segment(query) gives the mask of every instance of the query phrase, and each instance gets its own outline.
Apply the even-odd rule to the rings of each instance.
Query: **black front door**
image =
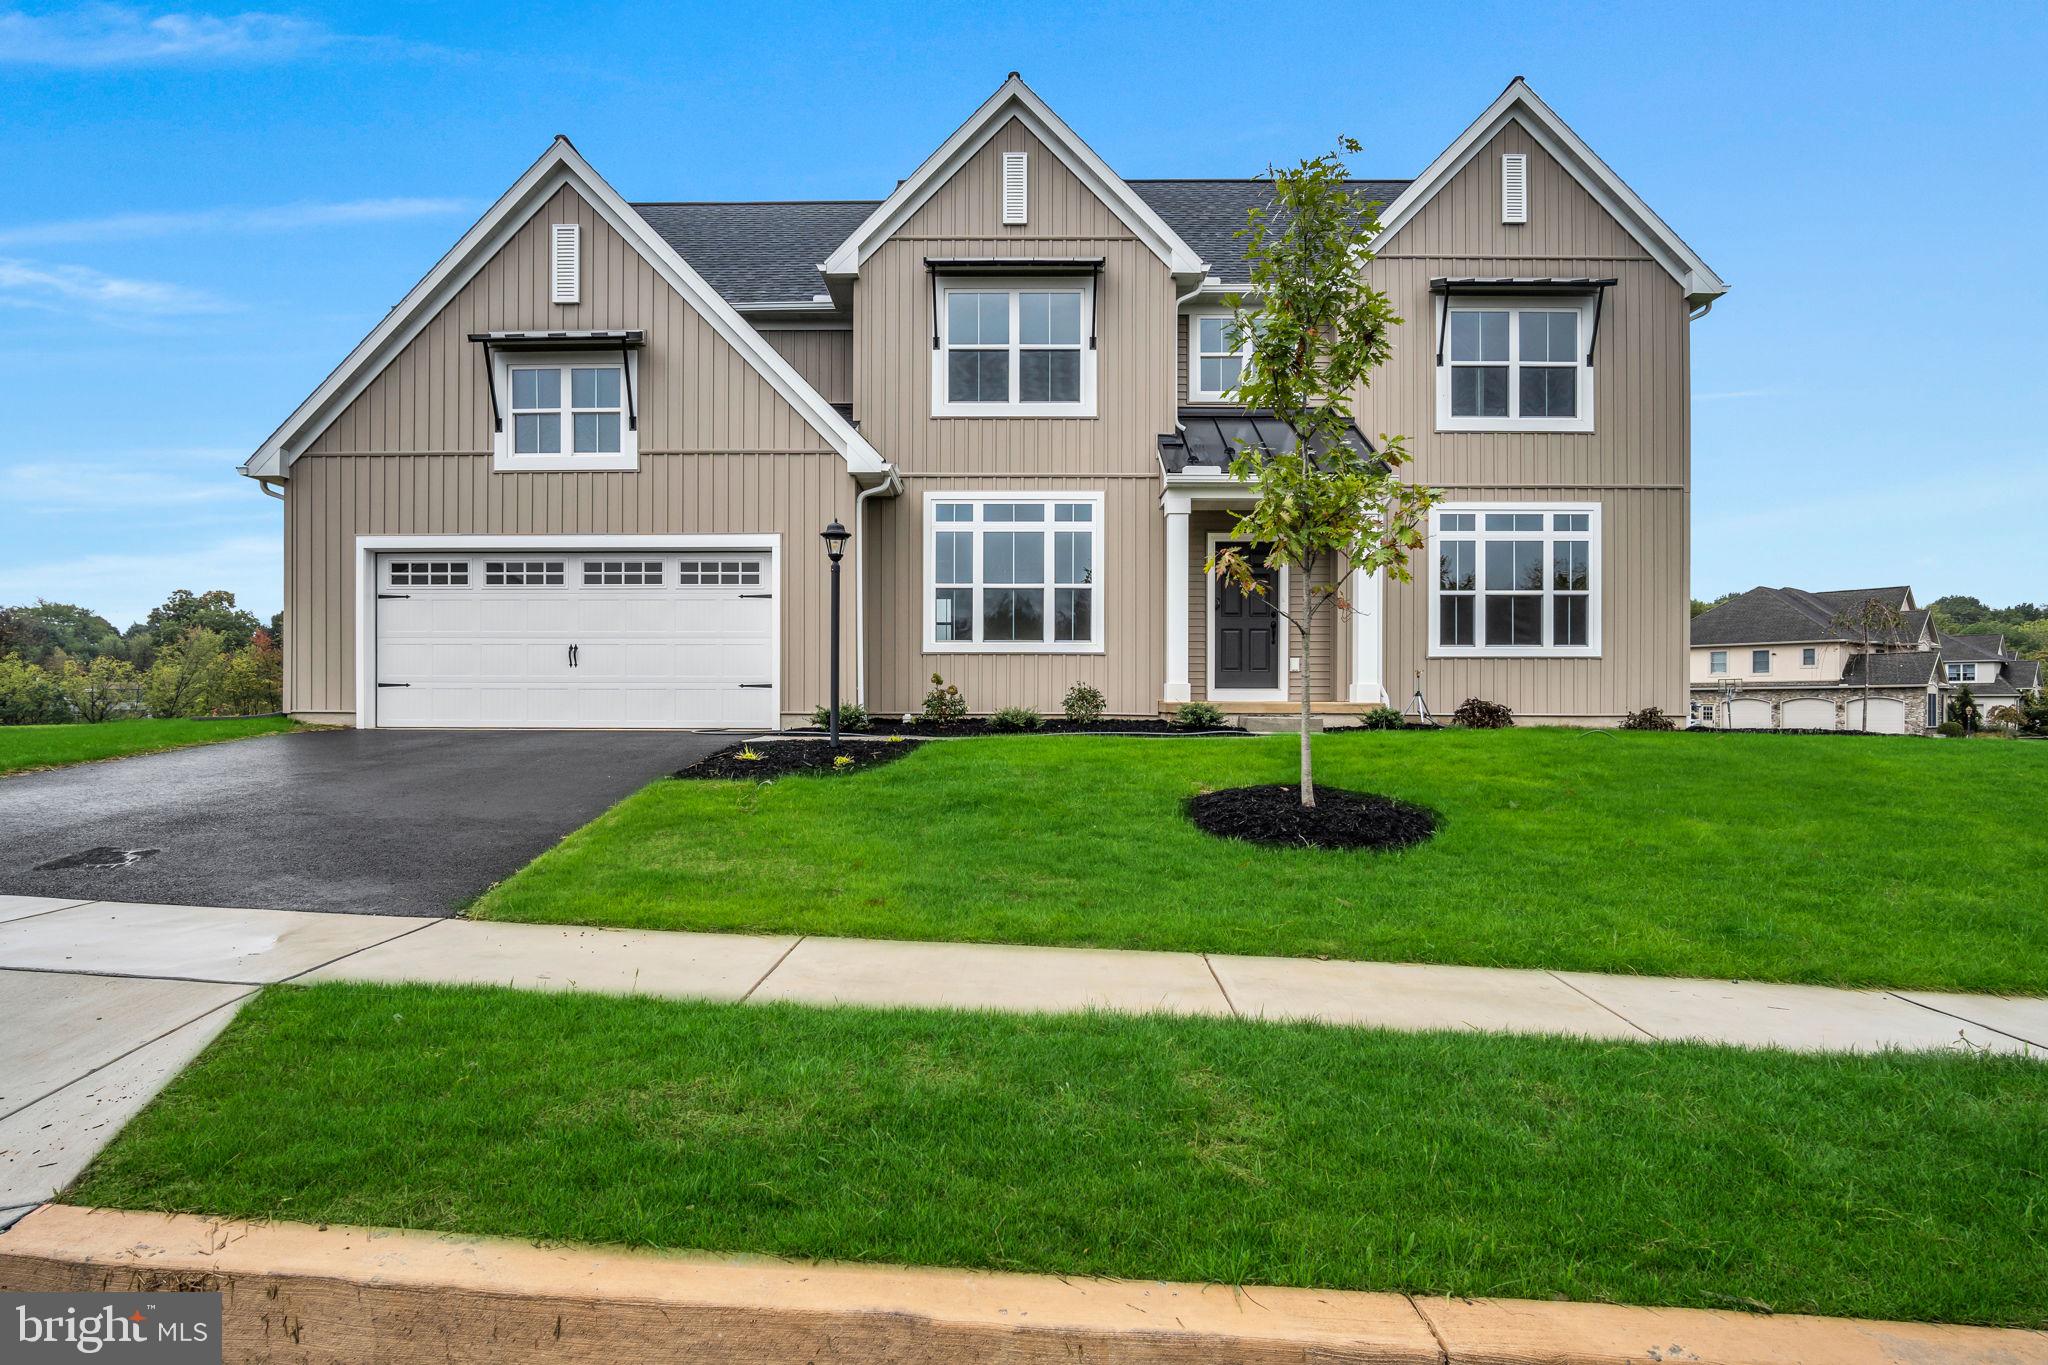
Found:
[[[1219,690],[1271,690],[1279,687],[1280,619],[1273,603],[1279,577],[1277,569],[1264,565],[1264,554],[1252,548],[1246,552],[1267,592],[1262,596],[1245,592],[1233,577],[1219,572],[1216,576],[1213,602],[1215,659],[1212,685]]]

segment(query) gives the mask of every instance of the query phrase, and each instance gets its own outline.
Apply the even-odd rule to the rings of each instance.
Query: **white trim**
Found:
[[[1594,366],[1587,364],[1587,348],[1592,342],[1592,317],[1596,302],[1595,295],[1552,297],[1464,295],[1436,295],[1432,325],[1444,340],[1443,362],[1436,366],[1436,430],[1440,432],[1547,432],[1590,433],[1595,430],[1596,388]],[[1456,367],[1445,312],[1508,311],[1507,395],[1511,413],[1506,416],[1454,416],[1451,412],[1452,374]],[[1514,413],[1520,401],[1520,315],[1525,312],[1577,312],[1575,369],[1578,382],[1573,417],[1525,417]]]
[[[1173,703],[1191,701],[1189,655],[1190,639],[1189,604],[1190,593],[1188,536],[1192,501],[1186,496],[1167,492],[1160,501],[1165,521],[1165,673],[1161,700]]]
[[[577,367],[617,367],[620,352],[595,351],[541,352],[493,351],[493,376],[503,425],[493,433],[493,472],[582,471],[586,472],[633,471],[639,468],[639,434],[630,417],[639,397],[639,373],[638,352],[625,350],[626,375],[621,392],[619,453],[575,454],[569,447],[573,445],[572,395],[566,370]],[[561,452],[552,454],[519,454],[514,451],[515,417],[511,371],[515,368],[557,368],[563,370]]]
[[[1227,402],[1234,390],[1218,391],[1204,389],[1200,385],[1200,362],[1207,355],[1222,356],[1226,352],[1205,352],[1200,346],[1200,325],[1203,319],[1221,318],[1227,321],[1236,316],[1230,309],[1192,308],[1185,313],[1188,327],[1187,376],[1187,399],[1190,403]],[[1235,354],[1248,366],[1251,352],[1251,340],[1246,336]]]
[[[1104,513],[1106,497],[1102,490],[1054,490],[1021,488],[1000,490],[936,491],[922,493],[920,579],[922,631],[921,649],[924,654],[1102,654],[1106,652],[1107,618],[1104,567],[1107,536]],[[1012,523],[1027,530],[1036,524],[1047,533],[1045,573],[1047,598],[1043,620],[1047,638],[1040,641],[937,641],[934,598],[935,532],[941,529],[967,529],[977,533],[977,558],[973,586],[977,595],[983,586],[978,537],[989,525],[979,519],[967,524],[948,523],[943,527],[934,519],[934,507],[940,502],[1001,503],[1043,503],[1049,510],[1054,503],[1087,503],[1092,506],[1091,579],[1091,641],[1056,641],[1052,639],[1054,613],[1051,593],[1056,585],[1051,582],[1055,572],[1052,533],[1061,526],[1050,515],[1041,523]],[[1068,523],[1067,530],[1081,529],[1078,524]]]
[[[1494,658],[1582,659],[1603,657],[1603,599],[1605,595],[1602,506],[1596,503],[1522,501],[1440,503],[1431,509],[1425,553],[1427,578],[1427,658]],[[1441,644],[1440,571],[1437,545],[1441,537],[1440,518],[1447,514],[1472,514],[1475,518],[1475,530],[1447,533],[1454,539],[1472,538],[1480,547],[1475,550],[1473,603],[1475,639],[1484,635],[1485,573],[1483,546],[1487,535],[1482,518],[1487,514],[1541,514],[1545,527],[1539,532],[1493,532],[1495,538],[1541,538],[1546,546],[1543,564],[1543,629],[1546,639],[1553,631],[1550,543],[1561,535],[1575,539],[1582,534],[1588,542],[1587,642],[1586,646],[1446,646]],[[1556,531],[1550,518],[1559,515],[1588,515],[1588,527],[1585,533]]]
[[[386,364],[427,327],[451,298],[482,270],[561,186],[574,187],[607,224],[633,245],[667,283],[840,454],[853,474],[880,474],[887,465],[868,442],[596,173],[565,137],[559,139],[514,183],[240,468],[249,477],[283,477],[298,454],[381,373]]]
[[[1353,703],[1389,704],[1384,675],[1384,594],[1385,574],[1383,570],[1364,576],[1354,576],[1350,617],[1351,643],[1351,671],[1347,687],[1347,700]]]
[[[376,727],[376,630],[375,603],[379,585],[375,556],[384,553],[412,551],[473,554],[499,550],[517,554],[532,551],[629,550],[686,552],[705,549],[764,550],[769,553],[769,589],[776,605],[771,698],[779,729],[782,714],[783,624],[784,603],[781,584],[782,538],[779,533],[689,534],[510,535],[464,534],[357,535],[354,539],[354,567],[356,576],[355,645],[356,727]]]
[[[1510,122],[1519,124],[1685,289],[1688,299],[1698,305],[1724,294],[1729,287],[1661,218],[1542,101],[1520,76],[1381,214],[1382,229],[1374,250],[1384,253],[1388,242]]]
[[[1001,219],[1004,225],[1026,225],[1028,221],[1028,153],[1021,151],[1003,152],[1002,159]]]
[[[1278,630],[1277,686],[1273,688],[1241,688],[1219,689],[1215,684],[1216,571],[1208,567],[1205,571],[1205,695],[1209,701],[1284,701],[1289,699],[1290,689],[1293,637],[1290,624],[1285,617],[1276,615]],[[1214,559],[1218,544],[1252,544],[1244,537],[1229,532],[1209,531],[1205,543],[1205,565]],[[1278,571],[1276,610],[1291,609],[1289,565],[1281,563],[1272,566]]]
[[[940,346],[932,352],[932,417],[1029,418],[1039,417],[1092,418],[1097,415],[1098,351],[1088,345],[1096,304],[1094,281],[1088,276],[985,277],[962,275],[940,280],[938,290]],[[1010,357],[1009,382],[1012,398],[1005,403],[953,402],[947,396],[948,361],[952,348],[949,299],[956,293],[1007,293],[1009,297],[1008,341],[1003,347],[989,346],[980,349],[1005,349]],[[1072,402],[1026,402],[1017,397],[1021,383],[1021,353],[1027,348],[1021,337],[1021,295],[1027,292],[1080,293],[1079,334],[1076,345],[1032,349],[1073,349],[1079,356],[1079,400]]]
[[[1129,227],[1177,275],[1199,277],[1207,267],[1193,250],[1014,73],[832,252],[818,270],[828,278],[854,278],[877,249],[1014,116]]]

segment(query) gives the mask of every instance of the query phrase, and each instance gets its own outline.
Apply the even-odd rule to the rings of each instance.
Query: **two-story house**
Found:
[[[1201,697],[1237,711],[1283,708],[1304,687],[1319,710],[1340,713],[1421,693],[1440,711],[1471,695],[1508,703],[1524,721],[1603,724],[1643,705],[1677,711],[1687,699],[1689,328],[1726,286],[1519,78],[1414,179],[1358,182],[1357,192],[1384,204],[1372,276],[1405,317],[1392,362],[1356,400],[1360,441],[1404,432],[1417,456],[1409,476],[1443,491],[1412,581],[1356,584],[1351,607],[1303,658],[1270,607],[1204,572],[1250,495],[1221,468],[1261,419],[1230,402],[1242,358],[1228,347],[1223,303],[1247,278],[1239,226],[1271,190],[1262,179],[1125,181],[1014,74],[883,199],[851,202],[629,203],[564,139],[549,148],[243,466],[285,505],[286,707],[295,716],[367,726],[776,726],[807,715],[827,694],[829,581],[818,532],[834,519],[851,529],[841,664],[847,692],[881,714],[916,710],[935,671],[960,686],[976,712],[1014,704],[1052,711],[1075,681],[1101,688],[1116,715],[1152,715]],[[1273,568],[1274,591],[1299,602],[1306,587]]]
[[[1954,634],[1938,633],[1944,679],[1952,689],[1968,689],[1984,721],[1992,721],[1994,712],[2018,706],[2023,695],[2040,691],[2042,684],[2042,662],[2021,657],[2009,647],[2004,634]]]

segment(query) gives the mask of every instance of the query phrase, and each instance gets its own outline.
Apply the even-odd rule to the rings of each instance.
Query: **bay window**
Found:
[[[926,497],[926,649],[942,652],[1098,652],[1101,648],[1098,568],[1102,502],[1100,493],[1043,495],[935,494]]]
[[[1430,524],[1431,655],[1597,656],[1600,651],[1598,599],[1600,509],[1589,505],[1513,504],[1493,507],[1445,505],[1432,511]]]
[[[939,347],[934,350],[933,411],[934,416],[1094,416],[1095,403],[1095,354],[1091,344],[1092,282],[971,280],[964,278],[941,287],[939,301]]]
[[[1438,368],[1437,427],[1447,431],[1593,431],[1593,370],[1586,360],[1591,336],[1591,300],[1547,298],[1540,300],[1488,300],[1456,295],[1438,305],[1450,309],[1444,321],[1444,352]]]
[[[624,366],[638,362],[622,358],[617,352],[552,355],[499,352],[494,358],[498,394],[504,406],[494,444],[494,467],[503,470],[633,469],[637,467],[637,433],[628,415],[627,394],[631,379]]]

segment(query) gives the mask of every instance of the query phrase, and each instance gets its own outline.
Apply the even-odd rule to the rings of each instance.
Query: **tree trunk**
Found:
[[[1300,801],[1303,808],[1313,808],[1316,804],[1313,778],[1310,735],[1311,715],[1310,635],[1306,627],[1298,631],[1302,644],[1304,665],[1301,677],[1300,717]],[[1292,676],[1287,659],[1282,660],[1282,677],[1289,680]]]

